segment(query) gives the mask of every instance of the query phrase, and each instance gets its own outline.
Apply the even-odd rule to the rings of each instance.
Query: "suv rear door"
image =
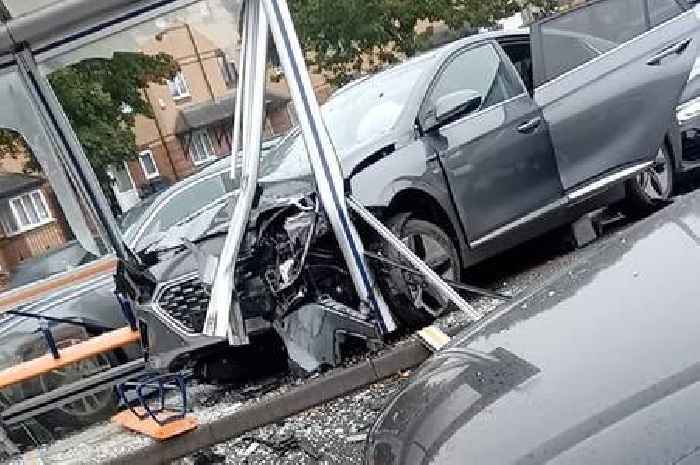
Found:
[[[543,20],[531,27],[535,83],[535,99],[548,123],[564,189],[570,192],[586,189],[588,184],[597,178],[614,179],[620,173],[631,172],[653,158],[670,125],[681,93],[695,59],[700,37],[696,37],[700,24],[695,13],[673,0],[597,0],[563,14]]]

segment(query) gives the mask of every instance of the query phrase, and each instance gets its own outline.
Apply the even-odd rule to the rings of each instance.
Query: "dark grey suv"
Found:
[[[673,0],[599,0],[534,25],[530,33],[498,32],[468,37],[343,88],[323,108],[324,120],[337,149],[349,192],[381,218],[442,276],[458,281],[463,268],[574,219],[597,207],[619,202],[630,213],[644,212],[672,194],[674,156],[680,153],[675,108],[689,76],[700,41],[696,12]],[[260,191],[239,258],[235,288],[249,335],[281,326],[300,309],[319,307],[352,314],[351,308],[363,310],[316,197],[302,135],[295,130],[264,160]],[[142,303],[140,311],[154,364],[163,368],[181,365],[224,342],[200,335],[208,302],[207,283],[200,272],[207,255],[219,255],[235,195],[227,203],[214,206],[187,225],[188,246],[178,241],[183,229],[151,244],[142,255],[161,280],[152,302]],[[424,324],[447,307],[444,297],[406,270],[373,260],[380,287],[400,321],[410,327]],[[390,259],[399,258],[357,221],[367,247]],[[168,282],[163,271],[174,277]]]

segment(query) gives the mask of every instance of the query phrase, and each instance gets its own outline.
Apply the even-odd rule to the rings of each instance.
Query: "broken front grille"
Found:
[[[209,302],[209,294],[201,280],[198,276],[194,276],[188,278],[167,284],[161,289],[157,301],[159,308],[183,327],[187,332],[194,333],[201,333],[203,329]]]

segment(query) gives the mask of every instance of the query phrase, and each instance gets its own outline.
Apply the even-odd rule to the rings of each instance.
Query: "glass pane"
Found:
[[[23,203],[20,198],[12,200],[13,211],[19,221],[20,225],[23,227],[30,226],[30,219],[28,214]]]
[[[608,51],[646,31],[646,22],[642,0],[605,0],[567,13],[544,23],[541,28],[546,80],[552,79]]]
[[[405,107],[411,93],[428,66],[434,63],[433,55],[429,54],[408,64],[396,66],[393,70],[368,79],[364,85],[357,85],[338,91],[322,108],[324,120],[338,152],[345,152],[394,126]],[[280,134],[275,127],[273,133]]]
[[[675,0],[648,0],[650,18],[652,27],[658,25],[682,13],[684,11]]]
[[[38,214],[35,208],[30,195],[26,194],[21,197],[21,200],[26,212],[29,217],[30,224],[35,225],[39,223],[39,219]]]
[[[0,219],[6,238],[0,242],[0,266],[2,270],[0,284],[0,305],[13,296],[5,292],[25,286],[29,289],[22,294],[29,300],[58,289],[53,287],[49,278],[93,261],[103,250],[100,245],[105,243],[95,234],[98,229],[79,195],[73,189],[63,168],[55,146],[43,128],[16,69],[0,70],[0,99],[4,108],[0,115]],[[32,284],[42,281],[41,290],[33,291]],[[50,220],[39,230],[31,226]],[[40,202],[39,187],[45,192],[44,200]]]
[[[19,226],[16,219],[9,202],[5,200],[0,202],[0,225],[2,225],[4,235],[12,234],[18,230]]]
[[[232,88],[221,71],[219,56],[237,61],[240,54],[238,31],[240,2],[236,0],[207,0],[193,3],[161,17],[147,20],[93,41],[84,38],[81,45],[59,56],[38,57],[39,66],[48,79],[74,128],[89,160],[101,182],[103,191],[112,200],[115,217],[121,217],[139,202],[172,185],[184,180],[199,169],[195,164],[205,160],[211,151],[205,141],[191,142],[196,131],[206,129],[223,141],[222,152],[229,152],[236,89]],[[119,180],[116,184],[108,173],[109,167],[127,162],[134,194],[126,194],[127,177],[118,172],[112,175]],[[270,99],[282,111],[290,97],[288,91],[276,93]],[[151,150],[152,157],[139,157],[144,150]]]
[[[141,155],[141,162],[145,172],[148,176],[157,173],[157,169],[153,160],[150,152],[146,152]]]
[[[201,141],[200,133],[198,132],[193,135],[191,142],[191,154],[192,158],[195,163],[199,163],[205,159],[204,150]]]
[[[40,219],[45,219],[49,217],[49,216],[43,201],[42,195],[38,191],[33,193],[32,194],[32,198],[38,215]]]
[[[114,178],[116,190],[120,193],[131,191],[133,189],[133,185],[129,174],[125,165],[123,164],[119,164],[112,166],[110,172]]]
[[[492,46],[488,45],[468,50],[460,54],[451,61],[441,76],[431,95],[431,100],[434,104],[442,97],[461,91],[470,90],[476,91],[482,98],[481,109],[497,104],[522,92],[516,85],[512,78],[505,68],[498,54]]]
[[[233,187],[230,176],[230,164],[224,163],[218,166],[219,174],[212,175],[208,174],[200,181],[196,181],[191,185],[176,186],[161,195],[165,198],[156,200],[145,225],[135,238],[138,242],[146,244],[157,235],[164,233],[175,224],[193,214],[227,193],[232,191]]]

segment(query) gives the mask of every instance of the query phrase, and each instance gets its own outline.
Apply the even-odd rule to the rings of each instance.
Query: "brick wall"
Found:
[[[26,259],[42,255],[49,251],[63,246],[66,242],[66,236],[59,222],[55,220],[47,224],[22,234],[6,238],[0,243],[0,247],[6,264],[11,271],[18,263]]]

